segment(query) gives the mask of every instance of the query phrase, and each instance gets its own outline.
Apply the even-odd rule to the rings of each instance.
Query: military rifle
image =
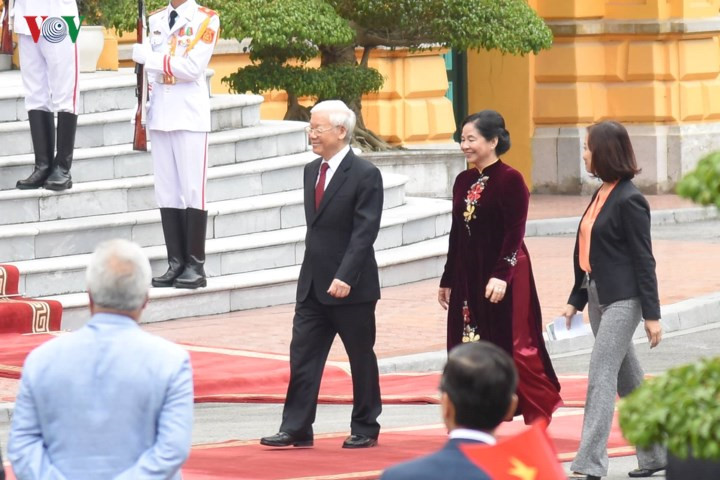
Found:
[[[5,54],[12,55],[13,51],[12,36],[10,24],[10,18],[11,0],[4,0],[4,6],[2,16],[2,38],[0,44],[0,54]]]
[[[136,92],[138,103],[135,118],[135,125],[133,145],[133,150],[142,151],[147,151],[147,134],[145,122],[146,118],[146,105],[148,93],[148,88],[143,64],[136,64],[135,71],[137,77]],[[143,44],[145,40],[145,8],[143,0],[138,0],[137,37],[137,43]]]

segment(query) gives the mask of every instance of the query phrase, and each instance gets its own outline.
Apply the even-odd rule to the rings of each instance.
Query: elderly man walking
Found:
[[[345,347],[351,365],[353,386],[353,408],[351,422],[351,434],[342,444],[342,448],[368,448],[376,445],[380,429],[377,419],[382,410],[377,360],[374,352],[375,334],[375,307],[380,295],[378,271],[373,244],[378,235],[383,203],[383,185],[379,170],[371,163],[355,155],[349,145],[356,120],[354,113],[340,100],[329,100],[317,104],[311,111],[311,121],[308,130],[313,152],[321,157],[306,165],[304,172],[304,205],[307,228],[304,257],[298,281],[290,355],[290,378],[280,431],[276,434],[261,439],[261,444],[275,447],[312,445],[314,421],[323,368],[335,336],[339,335]]]
[[[87,272],[87,281],[92,317],[86,325],[75,332],[54,339],[31,351],[24,365],[19,393],[17,397],[7,453],[17,480],[94,480],[181,479],[180,468],[188,456],[191,442],[193,403],[192,373],[188,353],[178,346],[141,330],[137,323],[147,302],[151,274],[149,262],[138,245],[124,240],[114,240],[100,244],[91,257]]]

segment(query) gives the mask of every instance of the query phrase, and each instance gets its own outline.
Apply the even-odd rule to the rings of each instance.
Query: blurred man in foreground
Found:
[[[469,460],[459,448],[464,444],[481,444],[494,445],[496,441],[493,432],[503,420],[511,420],[516,408],[518,399],[516,394],[517,376],[513,362],[507,353],[489,342],[481,341],[460,344],[451,350],[440,383],[443,420],[449,431],[449,439],[444,448],[436,453],[391,467],[382,474],[381,480],[439,480],[444,479],[491,480],[489,476]]]
[[[151,274],[149,262],[138,245],[124,240],[113,240],[99,245],[91,257],[87,272],[87,281],[92,317],[86,325],[75,332],[53,339],[32,351],[24,364],[20,389],[16,403],[7,453],[17,479],[86,480],[104,478],[118,480],[157,479],[180,480],[180,468],[188,456],[191,442],[193,395],[192,373],[188,353],[178,346],[141,330],[138,321],[147,303]]]

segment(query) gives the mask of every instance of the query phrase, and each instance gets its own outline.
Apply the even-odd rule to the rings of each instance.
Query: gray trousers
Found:
[[[588,386],[580,447],[571,467],[571,471],[603,477],[607,475],[608,469],[607,445],[614,413],[616,391],[620,398],[628,395],[643,382],[643,371],[636,356],[632,340],[633,335],[642,317],[640,302],[639,298],[634,298],[618,301],[608,305],[600,305],[595,282],[591,281],[588,287],[588,313],[595,341],[590,360]],[[638,464],[640,468],[656,468],[663,467],[667,464],[665,448],[656,446],[648,450],[637,449]]]

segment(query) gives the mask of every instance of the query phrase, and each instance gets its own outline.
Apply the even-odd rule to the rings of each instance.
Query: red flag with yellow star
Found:
[[[545,421],[538,421],[531,427],[518,435],[499,441],[496,445],[490,446],[486,445],[464,444],[459,447],[469,460],[486,472],[494,480],[566,480],[567,477],[557,459],[557,455],[552,443],[546,432],[547,425]]]

